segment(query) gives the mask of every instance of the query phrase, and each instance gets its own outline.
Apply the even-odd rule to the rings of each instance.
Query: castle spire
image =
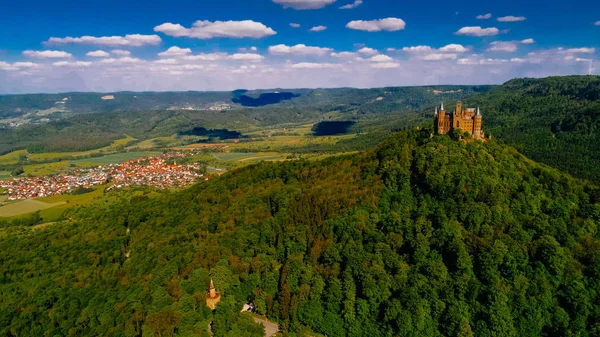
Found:
[[[481,116],[480,109],[478,106],[477,111],[477,116]]]
[[[214,284],[212,278],[210,281],[210,285],[209,290],[211,290],[215,289]]]
[[[441,111],[446,111],[444,109],[443,102],[441,104]]]
[[[438,108],[436,105],[435,110],[435,115],[438,115]]]

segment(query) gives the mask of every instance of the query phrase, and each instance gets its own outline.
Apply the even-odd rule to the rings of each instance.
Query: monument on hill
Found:
[[[483,139],[485,136],[482,127],[482,116],[479,108],[467,108],[463,109],[462,102],[458,101],[454,113],[447,113],[442,102],[439,113],[437,106],[435,107],[434,123],[435,130],[437,134],[446,134],[455,129],[465,132],[469,132],[474,139]]]
[[[206,300],[206,304],[211,310],[215,310],[216,306],[216,304],[220,301],[221,297],[220,293],[216,291],[215,286],[214,288],[213,280],[211,279],[209,288],[209,292],[207,293]]]

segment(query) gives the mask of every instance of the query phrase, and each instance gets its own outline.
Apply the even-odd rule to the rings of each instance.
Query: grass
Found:
[[[40,215],[45,222],[60,221],[65,210],[77,206],[84,206],[104,197],[104,189],[109,185],[99,185],[94,188],[94,191],[88,193],[76,195],[66,194],[25,200],[9,204],[0,208],[0,217],[7,217],[9,221],[27,215],[36,211],[40,210]],[[16,212],[10,213],[15,207],[9,208],[5,210],[5,207],[17,205]]]
[[[6,171],[0,171],[0,180],[7,179],[11,178],[11,176],[10,172]]]
[[[0,207],[0,217],[13,217],[47,209],[65,204],[64,202],[49,203],[37,200],[29,199],[13,203]]]
[[[119,163],[143,157],[160,155],[160,152],[152,151],[135,151],[133,152],[129,152],[119,153],[93,158],[87,158],[70,161],[72,163],[78,166],[91,166],[113,164]]]
[[[115,140],[111,145],[101,148],[88,151],[74,152],[58,152],[42,153],[30,154],[25,150],[16,151],[0,156],[0,165],[10,165],[18,163],[19,157],[23,155],[27,156],[30,161],[36,161],[53,160],[72,157],[84,157],[99,153],[104,153],[117,151],[126,144],[134,140],[132,136],[127,136],[127,137]]]

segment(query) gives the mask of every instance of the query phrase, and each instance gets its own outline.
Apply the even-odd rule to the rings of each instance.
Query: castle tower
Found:
[[[480,112],[480,108],[478,106],[476,115],[474,117],[473,130],[472,134],[474,138],[479,139],[483,138],[484,136],[482,129],[482,116]]]
[[[217,292],[214,286],[213,280],[211,278],[209,289],[209,291],[206,297],[206,304],[211,310],[215,310],[216,306],[216,304],[220,301],[221,297],[219,292]]]

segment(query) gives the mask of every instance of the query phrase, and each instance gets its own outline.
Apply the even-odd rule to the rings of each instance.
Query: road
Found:
[[[270,337],[272,336],[279,331],[279,327],[278,325],[267,320],[261,319],[256,317],[252,317],[256,323],[264,324],[263,325],[265,328],[265,335],[266,337]]]

